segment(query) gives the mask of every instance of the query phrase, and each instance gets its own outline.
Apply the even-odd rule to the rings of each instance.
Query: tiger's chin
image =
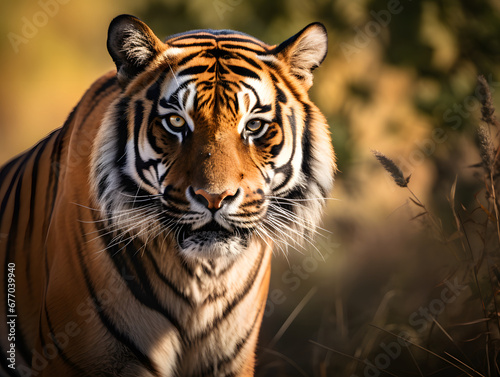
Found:
[[[177,241],[181,254],[189,258],[207,258],[211,259],[224,257],[229,258],[235,257],[242,254],[248,248],[250,236],[250,232],[233,232],[223,229],[213,230],[204,228],[198,230],[182,231]]]

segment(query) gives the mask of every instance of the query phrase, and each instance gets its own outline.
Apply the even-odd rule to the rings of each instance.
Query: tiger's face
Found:
[[[127,16],[115,20],[109,29],[108,48],[117,66],[117,74],[123,90],[104,120],[93,154],[93,182],[98,204],[116,233],[130,233],[130,237],[140,237],[146,241],[159,238],[173,240],[181,254],[189,258],[232,256],[241,254],[253,239],[287,245],[313,233],[326,196],[332,186],[334,162],[327,125],[323,117],[308,98],[307,91],[312,83],[312,70],[318,66],[326,54],[326,32],[320,24],[313,24],[279,46],[269,46],[247,35],[230,31],[199,30],[173,36],[162,44],[147,26],[135,18]]]

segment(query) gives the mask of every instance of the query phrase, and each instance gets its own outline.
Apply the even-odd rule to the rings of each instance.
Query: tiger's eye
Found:
[[[169,122],[172,127],[177,128],[182,128],[186,123],[186,121],[181,116],[177,115],[171,115],[169,118]]]
[[[263,125],[262,121],[257,119],[253,119],[255,120],[250,120],[246,125],[247,130],[251,132],[255,132],[261,129]]]

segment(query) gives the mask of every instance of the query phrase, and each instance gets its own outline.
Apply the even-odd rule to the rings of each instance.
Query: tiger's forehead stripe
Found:
[[[268,75],[268,67],[261,57],[268,56],[269,47],[261,42],[243,34],[234,33],[228,34],[202,32],[174,36],[165,42],[172,48],[185,51],[176,63],[172,62],[174,69],[173,74],[175,78],[166,88],[158,104],[164,109],[173,108],[179,111],[183,110],[189,112],[186,99],[189,91],[196,97],[194,102],[188,101],[197,109],[206,108],[214,105],[214,100],[217,96],[218,104],[226,109],[236,118],[240,105],[235,94],[242,91],[251,91],[260,104],[260,97],[253,85],[262,86],[256,82],[263,82]],[[194,82],[195,86],[189,90],[185,90],[186,82]],[[263,113],[262,106],[258,106],[257,111],[254,107],[252,111]],[[250,86],[245,79],[251,79],[256,81]],[[236,82],[232,75],[240,76]],[[232,48],[234,45],[237,50],[226,49],[226,47]],[[242,49],[242,44],[246,44],[247,47]],[[250,107],[247,102],[247,112]],[[160,110],[162,114],[166,110]],[[182,48],[178,46],[187,46]]]
[[[217,30],[217,31],[208,30],[179,35],[166,40],[166,43],[174,47],[182,48],[183,47],[216,47],[229,50],[245,50],[259,54],[265,53],[269,53],[274,46],[269,46],[260,41],[245,34]]]

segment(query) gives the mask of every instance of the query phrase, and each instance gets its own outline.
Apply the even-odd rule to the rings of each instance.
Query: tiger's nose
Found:
[[[194,197],[197,201],[205,206],[209,209],[214,210],[221,209],[223,202],[227,203],[231,201],[235,198],[236,194],[234,190],[229,189],[219,194],[214,194],[210,193],[203,189],[199,189],[194,192]]]

